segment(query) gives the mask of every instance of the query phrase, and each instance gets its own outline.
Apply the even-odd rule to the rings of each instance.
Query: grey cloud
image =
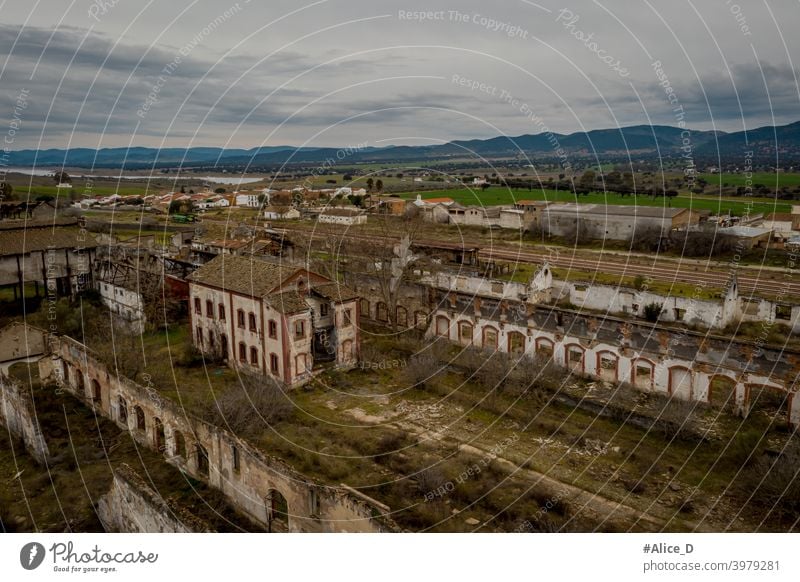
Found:
[[[222,11],[217,3],[199,3],[167,30],[168,24],[186,4],[156,5],[127,30],[136,13],[134,5],[120,2],[87,36],[85,8],[63,15],[65,24],[53,31],[64,7],[53,0],[43,0],[29,27],[20,27],[27,15],[19,5],[4,7],[4,23],[0,28],[0,63],[8,56],[7,67],[0,72],[1,115],[6,117],[20,87],[32,93],[17,146],[35,146],[41,133],[48,147],[63,147],[75,126],[75,145],[123,146],[132,138],[137,145],[183,145],[196,134],[195,145],[217,145],[229,139],[235,148],[256,145],[291,116],[270,143],[303,143],[320,131],[316,145],[334,145],[414,135],[441,140],[529,133],[537,130],[520,110],[500,98],[454,85],[449,77],[455,73],[499,87],[529,105],[556,132],[648,122],[675,124],[675,117],[641,47],[622,26],[590,0],[573,0],[568,8],[581,15],[580,28],[593,34],[608,52],[624,59],[632,75],[621,79],[548,13],[522,2],[488,4],[479,0],[377,1],[368,4],[333,0],[260,31],[265,23],[300,7],[294,0],[273,0],[269,4],[253,3],[207,38],[166,75],[163,68],[181,54],[179,50]],[[686,5],[658,5],[661,15],[678,33],[678,42],[645,4],[627,3],[624,8],[605,2],[665,65],[691,125],[705,130],[714,121],[720,129],[740,129],[742,122],[734,88],[738,90],[747,124],[768,123],[773,112],[778,123],[796,120],[800,110],[792,67],[768,14],[747,9],[754,38],[743,39],[728,16],[702,7],[732,68],[729,75],[713,41],[696,21],[686,21]],[[463,14],[480,14],[530,30],[531,39],[512,39],[471,23],[400,21],[400,10],[457,10]],[[778,24],[786,27],[799,8],[774,4]],[[157,100],[142,117],[136,114],[162,76]],[[797,36],[785,35],[789,54],[799,54]],[[387,14],[392,17],[347,25],[362,18]],[[692,68],[696,67],[710,104],[710,111]],[[406,75],[444,77],[389,80],[383,78]],[[364,111],[369,113],[331,128],[345,118]],[[541,3],[556,11],[563,5],[550,0]],[[770,96],[763,86],[759,64],[763,67]],[[518,67],[542,77],[539,84]],[[305,105],[327,94],[324,99],[302,110]],[[412,48],[416,45],[436,45],[441,48]],[[334,58],[341,59],[317,69],[320,64]],[[283,45],[289,48],[264,58]],[[452,113],[431,109],[452,108]]]

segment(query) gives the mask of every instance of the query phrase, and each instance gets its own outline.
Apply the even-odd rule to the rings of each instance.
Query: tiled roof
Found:
[[[317,293],[328,299],[338,302],[346,301],[354,299],[360,296],[356,291],[344,285],[335,282],[327,283],[312,286],[312,291]]]
[[[267,294],[281,283],[298,269],[288,267],[265,261],[255,257],[246,257],[231,255],[219,255],[198,269],[189,277],[190,281],[211,286],[245,295],[262,297]]]
[[[8,256],[46,250],[50,248],[58,249],[69,248],[94,248],[99,246],[92,234],[76,229],[59,227],[51,228],[28,228],[23,231],[17,230],[0,230],[0,256]]]
[[[764,220],[771,221],[776,221],[791,222],[793,214],[789,213],[773,213],[765,215]]]
[[[304,296],[292,290],[281,293],[276,293],[268,296],[267,301],[278,311],[284,314],[289,314],[301,312],[310,309]]]
[[[215,240],[209,241],[205,243],[209,246],[231,249],[237,249],[246,246],[250,242],[243,240],[229,240],[223,239],[221,240]]]
[[[734,226],[732,227],[722,228],[718,229],[718,233],[748,238],[763,236],[772,232],[771,230],[766,228],[751,227],[745,226]]]
[[[52,219],[40,220],[8,219],[0,221],[0,230],[27,230],[33,228],[42,228],[60,226],[77,225],[79,221],[77,217],[59,217]]]
[[[439,197],[437,198],[432,198],[424,199],[421,201],[427,204],[432,205],[440,203],[451,203],[455,201],[451,198],[447,197]]]

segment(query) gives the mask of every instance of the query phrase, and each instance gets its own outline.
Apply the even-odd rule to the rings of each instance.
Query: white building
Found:
[[[425,199],[423,201],[421,194],[417,194],[416,198],[413,203],[415,205],[422,208],[426,207],[430,207],[438,205],[442,205],[448,207],[454,204],[454,199],[447,197],[441,197]]]
[[[321,223],[338,224],[351,226],[358,224],[365,224],[368,216],[359,210],[346,208],[333,208],[322,211],[319,215],[318,220]]]
[[[363,188],[341,187],[335,190],[333,194],[335,196],[342,196],[346,197],[351,195],[362,196],[366,195],[366,190]]]
[[[208,196],[196,195],[191,197],[193,203],[196,208],[200,210],[204,210],[212,208],[221,208],[230,206],[230,202],[224,197],[220,195],[212,195]]]
[[[264,208],[263,215],[266,220],[282,220],[299,219],[301,215],[299,211],[295,208],[287,206],[282,207],[276,206],[269,206]]]
[[[103,302],[116,317],[135,333],[143,333],[146,322],[145,305],[142,290],[154,284],[154,274],[133,268],[126,265],[116,269],[111,264],[98,275],[97,288]]]
[[[337,366],[351,366],[357,361],[359,350],[358,296],[350,289],[306,269],[285,266],[252,258],[233,256],[219,256],[190,275],[190,308],[194,345],[205,354],[221,356],[231,365],[278,380],[291,387],[309,381],[316,365],[325,361]]]
[[[258,208],[260,205],[259,198],[260,194],[256,192],[234,192],[235,198],[235,202],[236,206],[248,207],[253,208]]]

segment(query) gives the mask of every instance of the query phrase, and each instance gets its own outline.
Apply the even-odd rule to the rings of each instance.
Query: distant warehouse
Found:
[[[632,206],[570,203],[549,205],[541,211],[538,225],[544,233],[553,236],[573,236],[577,233],[588,238],[620,240],[628,240],[636,232],[652,231],[659,230],[663,236],[673,230],[686,228],[700,223],[701,213],[690,209],[643,206]]]

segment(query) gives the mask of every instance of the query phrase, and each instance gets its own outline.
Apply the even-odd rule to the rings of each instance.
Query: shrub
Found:
[[[739,482],[743,495],[751,495],[754,503],[773,512],[780,518],[786,518],[793,519],[800,510],[800,445],[795,441],[790,441],[782,452],[776,456],[763,453],[759,455],[742,475]]]
[[[667,438],[684,438],[690,436],[694,431],[694,427],[696,423],[696,415],[699,404],[697,402],[689,401],[673,398],[668,398],[659,412],[658,422],[664,433]]]
[[[733,469],[737,470],[753,462],[760,454],[763,431],[758,429],[743,429],[735,434],[728,447],[725,457],[726,461],[730,464]]]
[[[652,322],[657,322],[659,318],[662,311],[662,305],[655,303],[650,303],[644,306],[644,316],[647,321]]]
[[[278,384],[272,379],[259,377],[242,373],[240,386],[228,390],[206,405],[206,409],[203,416],[208,421],[220,426],[224,426],[244,436],[257,436],[264,426],[288,419],[294,411],[294,406]]]
[[[439,466],[431,466],[418,473],[416,479],[418,491],[424,495],[424,494],[435,491],[447,482],[447,477]]]
[[[415,355],[410,358],[408,365],[403,371],[403,378],[410,386],[415,387],[423,388],[431,385],[442,370],[439,360],[432,354],[428,351],[426,351]]]

